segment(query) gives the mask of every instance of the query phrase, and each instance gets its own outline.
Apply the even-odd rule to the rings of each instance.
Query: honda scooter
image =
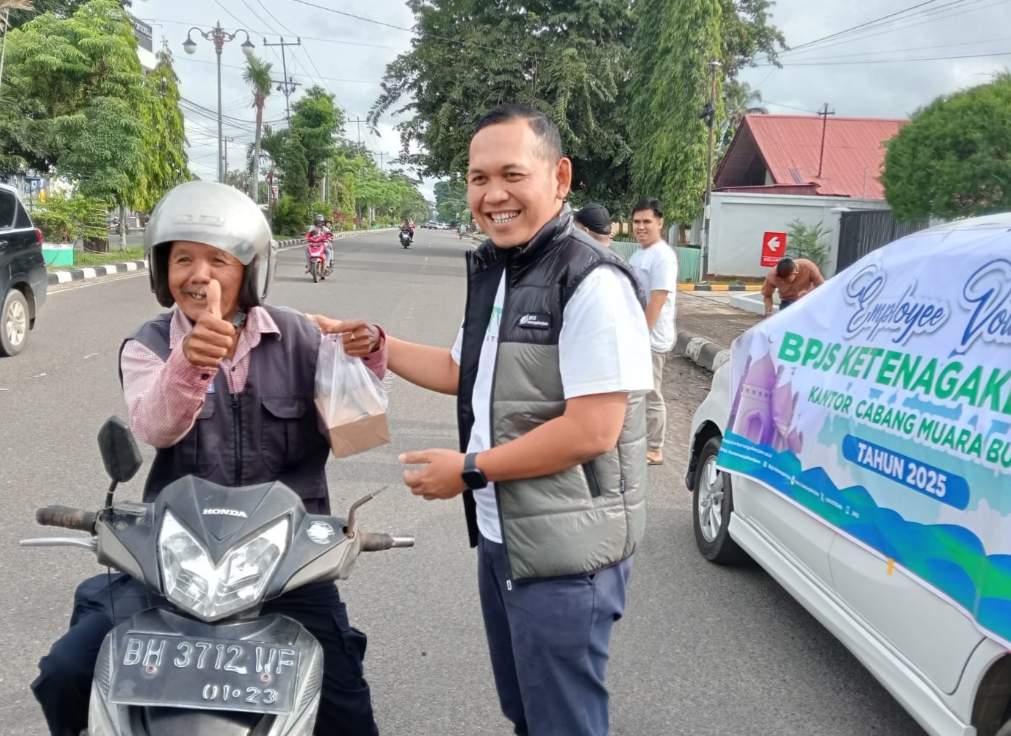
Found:
[[[120,419],[107,420],[98,437],[103,459],[113,483],[99,512],[52,505],[36,511],[39,524],[87,532],[86,536],[24,540],[23,547],[78,547],[94,553],[100,564],[122,571],[144,584],[160,603],[129,618],[108,633],[98,654],[91,693],[87,736],[312,736],[324,677],[321,645],[296,620],[277,614],[259,615],[264,602],[313,582],[348,578],[360,553],[414,546],[413,538],[363,532],[356,524],[359,508],[378,493],[369,494],[351,506],[347,519],[307,513],[299,496],[280,482],[232,488],[187,475],[164,488],[153,503],[112,502],[115,485],[133,478],[142,461],[132,434]]]

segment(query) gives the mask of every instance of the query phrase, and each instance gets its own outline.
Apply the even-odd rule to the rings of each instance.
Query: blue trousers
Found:
[[[154,604],[143,585],[123,574],[113,574],[110,582],[105,574],[87,579],[77,587],[70,628],[39,663],[39,675],[31,687],[41,705],[52,736],[77,736],[87,725],[89,701],[94,665],[104,638],[114,626]],[[341,600],[335,584],[320,582],[297,589],[265,604],[263,614],[280,613],[299,621],[320,643],[324,652],[324,679],[315,733],[330,736],[377,736],[378,732],[373,716],[369,686],[363,676],[363,661],[367,642],[365,634],[350,626],[345,605]],[[110,591],[114,599],[115,618],[110,607]]]
[[[614,622],[620,619],[624,611],[626,586],[631,570],[631,559],[592,574],[514,582],[510,581],[505,546],[481,538],[478,545],[479,591],[494,676],[502,710],[520,736],[607,736],[609,728],[608,697],[605,681],[610,637]]]

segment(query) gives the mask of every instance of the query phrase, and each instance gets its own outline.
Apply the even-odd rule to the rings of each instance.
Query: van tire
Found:
[[[14,356],[22,352],[28,341],[28,334],[31,327],[31,316],[28,303],[22,292],[15,288],[10,288],[0,308],[0,355],[7,356]]]
[[[716,460],[721,444],[721,437],[710,437],[703,446],[698,458],[693,491],[693,525],[697,547],[704,558],[713,563],[724,565],[740,564],[748,559],[746,554],[729,535],[729,523],[733,507],[731,477],[716,468]]]

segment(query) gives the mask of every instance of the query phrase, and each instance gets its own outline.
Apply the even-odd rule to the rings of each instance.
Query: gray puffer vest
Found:
[[[461,450],[466,451],[474,421],[472,401],[480,354],[499,283],[505,272],[505,294],[492,392],[491,434],[493,446],[504,444],[563,414],[565,405],[558,346],[565,306],[581,282],[598,266],[616,267],[632,282],[641,303],[644,298],[631,271],[620,259],[574,228],[567,208],[522,248],[499,249],[489,240],[468,256],[468,297],[463,331],[458,406]],[[630,557],[642,540],[645,524],[646,431],[644,394],[630,394],[624,425],[616,448],[582,465],[542,478],[495,483],[503,537],[514,580],[590,573]],[[469,491],[463,497],[471,543],[476,546],[478,537],[475,500]]]
[[[202,409],[190,432],[171,447],[158,449],[144,488],[143,500],[150,501],[169,483],[188,474],[229,486],[242,486],[281,480],[301,497],[309,513],[330,514],[325,468],[330,449],[327,438],[320,431],[314,402],[316,362],[320,343],[320,330],[303,315],[284,308],[264,307],[276,323],[281,334],[264,334],[259,345],[250,353],[249,373],[243,392],[232,395],[223,370],[216,374]],[[169,356],[171,313],[166,313],[144,324],[130,339],[137,340],[165,361]]]

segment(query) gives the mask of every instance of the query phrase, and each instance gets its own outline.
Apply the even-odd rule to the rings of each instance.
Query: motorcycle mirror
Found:
[[[126,482],[132,479],[142,465],[142,458],[135,440],[128,426],[118,417],[112,416],[102,426],[98,435],[98,443],[107,474],[116,483]]]
[[[345,534],[350,538],[354,538],[357,526],[357,517],[360,507],[372,500],[388,488],[388,484],[375,491],[371,492],[360,498],[352,504],[349,510],[345,530]]]

